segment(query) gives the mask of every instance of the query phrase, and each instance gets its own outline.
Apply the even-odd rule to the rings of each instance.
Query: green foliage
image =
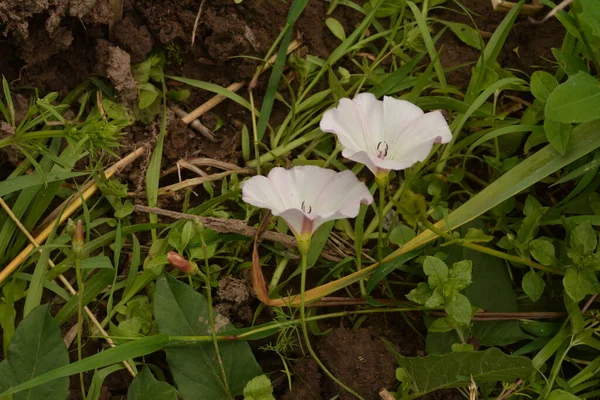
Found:
[[[243,391],[244,400],[276,400],[272,393],[273,392],[273,388],[269,379],[266,375],[259,375],[248,382],[246,386]]]
[[[423,270],[428,277],[428,283],[422,282],[406,296],[408,299],[416,303],[421,304],[428,308],[443,307],[448,314],[446,319],[436,323],[430,328],[439,331],[446,331],[452,328],[454,324],[460,324],[465,325],[470,323],[472,311],[470,302],[466,296],[459,292],[471,285],[471,274],[472,266],[469,260],[462,261],[456,263],[449,269],[443,261],[435,257],[427,256],[423,263]]]
[[[217,400],[228,398],[225,384],[233,395],[241,395],[246,384],[253,378],[262,373],[247,342],[240,341],[219,343],[219,349],[227,376],[227,382],[222,381],[219,371],[219,363],[212,343],[208,342],[198,343],[194,346],[171,347],[166,350],[167,359],[180,395],[185,399],[193,399],[199,396]],[[164,275],[158,279],[154,302],[154,312],[159,332],[167,335],[182,336],[210,335],[209,324],[208,304],[202,295],[168,275]],[[223,334],[232,329],[231,325],[220,318],[217,322],[218,334]]]
[[[29,381],[33,378],[40,376],[62,366],[69,364],[69,356],[61,336],[59,328],[50,315],[48,305],[43,305],[32,310],[26,318],[18,325],[5,358],[0,365],[0,391],[5,391],[12,387]],[[69,389],[69,378],[63,377],[20,392],[13,396],[14,400],[29,399],[51,399],[62,400],[67,397]]]
[[[156,380],[148,367],[144,367],[136,376],[131,383],[128,389],[127,395],[127,399],[136,400],[152,400],[156,399],[165,400],[177,400],[178,398],[177,391],[167,383]]]
[[[470,384],[472,379],[479,384],[502,382],[512,382],[518,379],[527,377],[534,369],[530,359],[523,357],[506,355],[496,348],[492,348],[481,352],[468,351],[454,352],[443,356],[433,355],[415,358],[405,357],[395,352],[388,343],[388,349],[393,352],[400,366],[405,371],[400,374],[404,382],[410,377],[410,388],[412,397],[417,397],[438,389],[457,387],[466,387]]]

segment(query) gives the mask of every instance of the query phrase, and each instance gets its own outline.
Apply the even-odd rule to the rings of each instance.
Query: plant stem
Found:
[[[80,262],[80,254],[76,254],[74,258],[74,263],[75,269],[78,288],[78,308],[77,335],[78,357],[78,361],[81,361],[83,359],[82,352],[82,342],[83,320],[83,306],[84,286]],[[80,383],[82,395],[84,399],[86,398],[85,385],[83,371],[79,375],[80,379]]]
[[[325,366],[318,357],[311,345],[308,333],[307,322],[305,312],[305,304],[304,297],[306,285],[307,256],[307,252],[302,252],[301,267],[301,294],[300,315],[302,330],[307,349],[317,364],[329,378],[333,380],[336,384],[357,398],[363,400],[365,399],[335,377]]]
[[[385,213],[385,197],[387,185],[387,178],[384,183],[380,180],[377,180],[378,192],[379,192],[378,225],[378,232],[377,255],[377,260],[380,264],[383,258],[382,254],[383,236],[383,225]]]
[[[211,283],[210,267],[208,257],[206,257],[207,253],[207,248],[203,232],[200,236],[202,249],[205,256],[205,275],[204,273],[206,288],[206,293],[208,305],[209,323],[212,340],[222,377],[222,383],[225,391],[230,399],[234,398],[230,392],[228,384],[227,377],[223,361],[221,356],[217,338],[217,334],[215,326],[214,312],[212,302],[212,295],[210,281]]]
[[[269,291],[271,291],[278,285],[282,275],[290,259],[286,258],[282,258],[282,260],[278,263],[276,268],[273,274],[273,276],[269,285]]]

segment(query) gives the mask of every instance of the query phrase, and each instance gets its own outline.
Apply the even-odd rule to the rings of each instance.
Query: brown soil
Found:
[[[108,26],[113,17],[108,0],[0,0],[0,73],[6,76],[13,87],[34,86],[43,91],[58,91],[63,95],[80,83],[93,76],[103,77],[113,84],[120,99],[129,104],[135,100],[138,90],[128,67],[145,59],[155,44],[164,46],[170,54],[166,74],[202,80],[225,86],[252,77],[259,62],[239,56],[263,57],[285,24],[289,3],[279,0],[244,0],[239,6],[232,1],[206,1],[196,33],[195,45],[191,45],[191,38],[199,2],[195,0],[124,0],[123,19],[114,24],[110,38]],[[338,378],[368,399],[378,399],[377,393],[383,386],[392,391],[396,389],[394,356],[387,351],[382,339],[389,341],[400,354],[412,356],[423,354],[424,344],[398,314],[368,319],[360,329],[352,329],[347,320],[337,321],[337,326],[326,335],[314,338],[316,348],[323,361]],[[214,129],[219,119],[225,123],[216,133],[217,143],[207,140],[181,122],[173,113],[169,113],[168,135],[165,141],[163,167],[171,167],[176,160],[194,155],[211,157],[230,162],[240,162],[240,125],[251,123],[249,114],[234,103],[227,100],[200,119],[208,128]],[[564,33],[556,21],[534,26],[525,19],[519,20],[498,60],[503,67],[529,73],[535,68],[551,66],[551,47],[559,47]],[[293,364],[293,391],[288,391],[285,379],[277,379],[276,389],[283,400],[326,399],[339,394],[341,399],[352,399],[321,372],[311,358],[299,357]],[[295,28],[309,54],[324,58],[340,43],[324,24],[328,2],[311,0]],[[237,323],[247,325],[257,304],[246,281],[228,278],[220,282],[217,294],[219,311]],[[477,59],[478,52],[463,44],[448,30],[439,43],[442,64],[447,68],[471,63],[447,74],[449,82],[464,90],[469,81],[472,63]],[[476,13],[475,22],[480,30],[492,33],[504,16],[492,12],[489,0],[463,0],[464,5]],[[149,125],[138,124],[128,130],[123,153],[142,143],[154,142],[159,130],[157,122]],[[119,399],[125,396],[130,377],[123,371],[107,377],[101,399]],[[121,173],[121,179],[129,183],[129,189],[137,192],[143,189],[144,170],[149,158],[144,157],[137,164]],[[349,32],[361,21],[361,15],[347,7],[339,6],[333,15]],[[279,359],[273,352],[257,354],[266,372],[282,370]],[[186,105],[191,110],[213,95],[193,88]],[[471,24],[469,19],[456,11],[441,10],[433,14],[438,18]],[[0,158],[2,174],[19,160],[14,154],[1,151]],[[102,346],[101,342],[89,340],[84,354],[94,354]],[[267,82],[264,76],[256,89],[258,106]],[[457,399],[457,392],[444,392],[427,398]],[[73,377],[73,399],[78,398],[78,377]],[[167,199],[175,209],[181,209],[181,199]],[[17,112],[21,103],[27,104],[27,98],[16,94]],[[0,137],[11,133],[6,126],[0,124]],[[156,365],[165,366],[159,355]],[[169,87],[178,87],[175,82],[168,82]],[[281,113],[275,109],[275,119]]]

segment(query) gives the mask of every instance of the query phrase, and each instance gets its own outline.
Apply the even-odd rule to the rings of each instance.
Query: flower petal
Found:
[[[298,209],[288,209],[283,212],[278,214],[273,215],[283,218],[286,222],[295,235],[301,235],[307,233],[311,234],[315,230],[313,228],[312,232],[303,232],[304,221],[306,217],[302,211]]]
[[[383,100],[384,108],[384,139],[390,146],[398,140],[404,133],[409,125],[424,114],[424,113],[419,107],[408,101],[393,98],[385,95]]]
[[[369,204],[374,200],[365,184],[359,181],[351,171],[347,170],[336,174],[338,175],[331,181],[327,187],[316,200],[313,210],[323,221],[321,223],[328,221],[326,220],[336,219],[344,217],[353,218],[358,214],[360,208],[360,204]],[[331,217],[338,215],[335,219]]]
[[[321,120],[320,127],[323,132],[334,133],[344,148],[353,153],[360,151],[376,152],[378,143],[383,140],[383,119],[384,115],[383,102],[377,100],[373,94],[369,93],[360,93],[351,100],[344,98],[340,100],[338,107],[326,111]]]
[[[243,182],[241,186],[242,190],[242,197],[243,201],[257,207],[270,209],[274,214],[277,213],[282,212],[287,208],[281,197],[277,188],[272,180],[263,176],[255,176]]]
[[[452,134],[444,117],[439,111],[433,111],[425,114],[418,118],[408,125],[398,139],[390,146],[387,159],[397,161],[399,165],[404,165],[402,169],[407,168],[417,162],[423,161],[430,153],[434,143],[448,143],[452,138]]]
[[[355,152],[346,148],[344,148],[342,152],[342,156],[348,159],[365,165],[373,174],[377,174],[379,164],[381,160],[365,151],[359,151]]]

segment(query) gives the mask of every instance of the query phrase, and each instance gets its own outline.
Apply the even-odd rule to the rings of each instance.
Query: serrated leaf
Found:
[[[261,375],[251,379],[243,390],[244,400],[275,400],[275,398],[272,393],[273,393],[273,389],[270,379],[265,375]]]
[[[524,275],[522,282],[522,287],[524,291],[531,300],[535,302],[540,298],[543,293],[545,286],[545,282],[535,271],[531,271]]]
[[[127,396],[127,400],[176,400],[178,399],[177,392],[174,387],[165,382],[158,381],[152,374],[148,367],[144,367],[136,376],[131,383],[128,389]]]
[[[210,335],[208,305],[204,297],[189,286],[168,275],[163,275],[157,280],[154,298],[154,313],[159,332],[173,336],[187,336]],[[215,350],[212,342],[203,342],[194,346],[172,347],[166,349],[167,360],[182,399],[193,399],[204,398],[217,400],[230,398],[223,385],[220,369]],[[234,395],[241,395],[246,384],[254,377],[262,374],[260,367],[256,361],[247,342],[219,342],[219,348],[225,369],[230,392]],[[221,334],[234,328],[229,322],[221,326],[218,333]]]
[[[552,92],[559,84],[556,78],[552,75],[547,72],[543,71],[535,71],[531,77],[530,87],[531,91],[535,98],[545,103]]]
[[[558,86],[551,94],[548,99],[545,110],[546,117],[559,122],[568,123],[578,123],[589,122],[600,118],[600,83],[596,78],[585,72],[579,72],[572,76],[564,83]]]
[[[7,359],[16,384],[21,384],[55,369],[69,364],[69,355],[61,336],[60,329],[48,311],[48,304],[34,308],[22,322],[18,325],[8,350]],[[36,399],[55,400],[64,400],[69,394],[69,378],[61,378],[18,393],[13,396],[14,400]]]
[[[479,383],[513,382],[518,379],[525,378],[534,370],[531,360],[527,357],[506,355],[496,348],[492,348],[482,352],[456,352],[443,355],[431,355],[424,357],[405,357],[397,353],[386,343],[389,349],[395,356],[401,368],[405,369],[412,379],[412,394],[416,397],[439,389],[459,387],[465,387],[469,385],[472,379]]]
[[[447,281],[449,272],[448,268],[444,262],[438,258],[430,256],[427,256],[423,264],[423,268],[424,272],[428,277],[428,282],[430,286],[437,286],[446,281]]]

